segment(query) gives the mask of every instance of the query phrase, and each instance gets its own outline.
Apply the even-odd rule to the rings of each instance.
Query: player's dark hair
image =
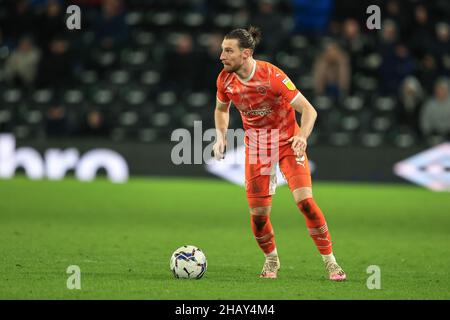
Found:
[[[235,29],[228,33],[225,37],[225,39],[237,39],[240,48],[248,48],[254,50],[257,44],[260,42],[261,38],[261,31],[257,28],[253,26],[250,26],[248,30],[240,28],[239,29]]]

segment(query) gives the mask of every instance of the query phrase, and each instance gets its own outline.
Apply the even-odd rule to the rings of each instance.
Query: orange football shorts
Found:
[[[275,192],[277,182],[276,171],[277,164],[278,165],[291,191],[303,187],[311,187],[312,185],[308,159],[306,154],[301,158],[299,164],[296,160],[296,156],[291,148],[291,144],[287,144],[279,147],[278,152],[270,150],[265,151],[255,150],[249,150],[250,148],[246,146],[245,169],[245,183],[247,198],[250,208],[270,206],[272,201],[272,196]]]

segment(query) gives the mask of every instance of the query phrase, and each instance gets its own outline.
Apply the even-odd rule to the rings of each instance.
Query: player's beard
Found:
[[[240,70],[238,69],[240,69],[242,65],[238,65],[230,66],[232,65],[227,65],[225,69],[228,73],[234,73],[238,71]]]

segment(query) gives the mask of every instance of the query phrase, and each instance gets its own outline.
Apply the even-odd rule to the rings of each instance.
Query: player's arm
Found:
[[[317,113],[315,109],[305,97],[299,92],[295,99],[291,103],[291,105],[297,112],[301,113],[301,128],[299,133],[290,138],[289,142],[292,142],[292,148],[297,155],[300,156],[306,151],[307,144],[307,140],[310,135],[312,131],[317,117]]]
[[[217,140],[213,147],[214,155],[217,160],[223,159],[226,145],[226,135],[229,123],[229,116],[230,102],[224,103],[216,99],[216,106],[214,115],[215,119],[215,124],[216,134]]]

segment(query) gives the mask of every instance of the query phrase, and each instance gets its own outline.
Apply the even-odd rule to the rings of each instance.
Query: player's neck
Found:
[[[249,79],[253,76],[256,66],[256,61],[252,58],[250,59],[248,59],[246,63],[237,71],[236,72],[237,75],[240,80],[245,82],[246,81],[251,80]]]

